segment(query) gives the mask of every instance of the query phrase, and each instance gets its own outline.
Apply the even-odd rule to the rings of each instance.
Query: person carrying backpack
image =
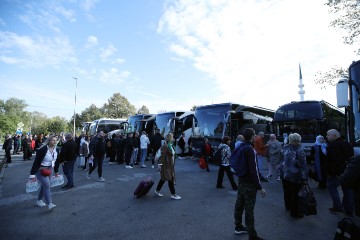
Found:
[[[226,136],[222,139],[222,143],[218,146],[218,149],[221,149],[221,160],[218,173],[217,183],[216,188],[225,188],[222,184],[225,170],[233,189],[234,190],[238,190],[238,187],[234,180],[232,171],[231,171],[229,163],[229,158],[231,154],[230,146],[230,137]]]
[[[254,227],[254,206],[255,208],[257,190],[261,191],[262,197],[266,195],[265,189],[262,188],[259,177],[254,149],[252,146],[255,136],[255,131],[251,128],[246,128],[243,133],[244,141],[239,147],[234,150],[230,157],[230,166],[234,169],[235,173],[238,177],[238,190],[234,213],[235,234],[249,233],[249,240],[255,239],[260,240],[264,238],[259,238]],[[242,216],[245,209],[245,219],[246,229],[242,224]]]

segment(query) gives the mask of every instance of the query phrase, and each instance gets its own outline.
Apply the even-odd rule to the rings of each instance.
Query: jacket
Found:
[[[340,138],[339,138],[334,141],[329,143],[327,147],[327,174],[331,176],[340,176],[343,172],[345,169],[347,162],[354,155],[354,151],[351,145],[346,141],[344,141]]]
[[[33,164],[32,169],[31,167],[30,175],[35,175],[37,171],[39,171],[42,162],[45,157],[47,152],[48,152],[48,147],[49,146],[45,145],[43,146],[37,150],[36,156],[34,161]],[[57,151],[54,151],[54,159],[56,160],[58,156]],[[57,172],[56,170],[55,172]]]
[[[163,164],[160,171],[161,179],[164,181],[171,181],[175,182],[175,171],[174,164],[175,166],[174,160],[175,156],[175,152],[172,145],[166,144],[165,144],[161,146],[161,155],[159,161],[159,163]]]
[[[257,155],[266,156],[266,147],[264,143],[263,137],[257,136],[256,137],[254,141],[254,148],[256,152]]]
[[[284,179],[293,183],[299,183],[299,184],[306,181],[308,177],[308,170],[306,160],[306,155],[304,151],[301,147],[300,145],[296,145],[288,144],[289,145],[285,145],[282,149],[281,155],[282,161],[283,179]]]
[[[275,140],[273,141],[269,141],[267,142],[268,148],[267,150],[268,158],[267,160],[272,164],[279,164],[280,162],[280,154],[282,146],[282,145],[279,141]]]
[[[70,139],[64,143],[61,149],[60,154],[60,164],[61,162],[70,161],[76,161],[77,155],[77,147],[78,149],[77,143],[73,140],[75,139]]]

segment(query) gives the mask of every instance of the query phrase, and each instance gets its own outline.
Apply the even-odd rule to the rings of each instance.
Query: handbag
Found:
[[[202,157],[200,158],[199,159],[199,166],[201,169],[205,169],[206,167],[206,163],[204,158]]]
[[[44,168],[40,170],[40,174],[44,176],[50,176],[52,174],[52,170],[48,168]]]
[[[316,215],[317,213],[317,208],[316,210],[317,204],[315,197],[308,184],[306,182],[299,191],[298,196],[297,206],[298,214],[307,215],[305,216],[312,215]]]

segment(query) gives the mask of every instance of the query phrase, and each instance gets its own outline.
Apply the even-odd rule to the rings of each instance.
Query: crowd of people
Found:
[[[326,136],[318,135],[308,157],[301,145],[301,136],[297,133],[290,133],[286,143],[280,143],[276,138],[275,134],[271,134],[266,142],[262,131],[256,134],[254,129],[248,128],[232,143],[229,137],[225,136],[218,148],[221,152],[221,161],[219,165],[216,188],[224,188],[223,179],[225,171],[233,190],[237,191],[237,198],[234,212],[235,234],[249,233],[249,239],[260,239],[254,227],[254,213],[257,191],[265,198],[266,192],[262,184],[273,177],[282,184],[285,211],[289,211],[291,217],[296,219],[305,217],[298,210],[298,193],[302,186],[307,183],[309,177],[317,181],[319,189],[327,189],[333,204],[329,208],[329,212],[340,212],[350,216],[356,215],[360,217],[360,187],[358,173],[360,169],[360,157],[354,157],[353,147],[346,141],[342,139],[339,132],[334,129],[328,130]],[[11,151],[13,146],[13,155],[23,151],[23,161],[28,160],[36,150],[36,156],[30,172],[30,180],[38,180],[41,184],[36,205],[40,207],[48,206],[49,211],[57,206],[51,202],[50,180],[51,170],[58,176],[60,165],[68,182],[61,188],[70,189],[75,187],[73,173],[76,160],[79,156],[84,158],[83,170],[87,172],[87,178],[90,179],[93,172],[97,169],[98,180],[103,182],[103,165],[105,156],[109,157],[109,164],[124,164],[126,169],[133,169],[137,164],[141,168],[146,168],[145,160],[149,157],[149,152],[162,152],[159,159],[160,173],[161,177],[155,190],[156,196],[163,197],[160,191],[163,185],[167,180],[171,194],[171,198],[177,200],[182,198],[175,193],[175,140],[171,132],[164,137],[157,128],[156,133],[150,139],[145,131],[141,133],[115,134],[108,137],[103,131],[98,131],[97,135],[93,137],[84,135],[74,136],[71,133],[57,136],[53,135],[25,136],[16,135],[12,137],[7,134],[3,148],[6,153],[7,162],[11,164]],[[209,161],[213,154],[211,145],[206,137],[201,151],[206,163],[206,170],[210,172]],[[265,173],[264,164],[266,160],[269,172]],[[184,155],[183,143],[181,143],[181,156]],[[245,211],[245,227],[242,218]],[[150,164],[154,168],[154,157]],[[338,193],[341,186],[342,194]]]

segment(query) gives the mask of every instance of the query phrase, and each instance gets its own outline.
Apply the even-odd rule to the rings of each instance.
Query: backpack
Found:
[[[249,145],[247,145],[241,144],[239,147],[235,148],[231,155],[229,159],[229,161],[231,168],[235,171],[235,175],[239,177],[245,176],[248,172],[248,166],[245,157],[245,152],[251,148],[253,148]]]
[[[222,163],[222,159],[223,161],[222,156],[222,150],[225,148],[223,147],[219,148],[218,148],[213,157],[214,163],[218,165],[221,165]]]

